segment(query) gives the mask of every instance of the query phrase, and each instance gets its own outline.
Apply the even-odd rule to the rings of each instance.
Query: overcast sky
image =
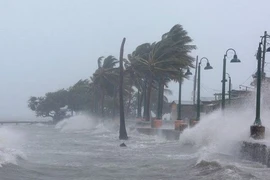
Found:
[[[0,0],[0,76],[1,80],[0,97],[0,118],[15,117],[33,117],[34,113],[27,108],[27,101],[30,96],[42,96],[47,92],[69,87],[79,80],[89,78],[97,67],[96,59],[100,56],[115,55],[118,59],[120,43],[123,37],[127,38],[125,50],[125,54],[132,52],[136,46],[146,42],[158,41],[163,33],[167,32],[172,26],[178,23],[182,25],[188,32],[198,49],[192,53],[194,56],[207,57],[214,68],[210,71],[202,71],[202,96],[209,97],[221,90],[222,61],[225,51],[229,48],[235,48],[242,64],[231,64],[227,61],[227,71],[232,77],[233,88],[238,89],[240,84],[249,85],[251,81],[250,77],[256,68],[255,55],[260,37],[266,29],[270,34],[269,12],[270,1],[266,0],[255,1],[251,0],[190,0],[186,1],[180,0],[139,0],[133,1],[129,0]],[[191,100],[193,81],[188,80],[183,83],[183,100]],[[174,91],[174,95],[169,99],[177,99],[178,84],[171,84],[170,88]],[[266,67],[266,72],[270,70],[270,65]]]

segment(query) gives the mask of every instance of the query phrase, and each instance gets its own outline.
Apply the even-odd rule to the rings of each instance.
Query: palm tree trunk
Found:
[[[93,111],[96,116],[97,110],[97,104],[98,104],[96,96],[96,91],[94,88],[93,98],[94,102],[93,107]]]
[[[152,87],[152,75],[150,75],[148,83],[146,96],[145,111],[146,121],[150,121],[151,117],[150,106],[151,95]]]
[[[125,38],[123,38],[123,39],[120,50],[120,59],[119,57],[120,65],[120,70],[119,87],[119,95],[120,113],[120,122],[119,139],[122,140],[127,140],[128,138],[125,125],[124,107],[123,94],[123,56],[124,50]]]
[[[116,104],[116,87],[114,87],[113,98],[113,104],[112,117],[113,121],[115,118],[115,113],[116,109],[115,111],[116,107],[115,108]]]
[[[137,100],[138,104],[137,109],[137,118],[141,118],[141,99],[140,92],[138,89],[137,96]]]
[[[146,117],[146,110],[147,112],[146,107],[146,98],[147,94],[146,96],[147,92],[147,80],[145,77],[144,81],[143,92],[142,97],[143,95],[143,108],[144,106],[143,113],[143,118],[145,121]]]
[[[162,119],[162,114],[163,104],[164,88],[163,81],[161,80],[159,80],[158,96],[158,100],[157,115],[157,119]]]
[[[99,94],[97,92],[96,87],[95,89],[94,92],[95,90],[94,95],[94,109],[95,115],[99,115],[99,103],[98,98]]]
[[[105,94],[104,96],[104,91],[102,91],[101,105],[101,110],[102,122],[104,119],[104,100]]]
[[[126,112],[127,116],[130,111],[130,108],[132,96],[132,92],[131,94],[132,90],[132,79],[131,77],[131,81],[129,89],[128,103],[127,105]]]
[[[162,119],[163,114],[163,110],[164,96],[164,81],[162,81],[161,84],[161,100],[160,105],[161,119]]]
[[[141,113],[142,107],[143,100],[144,96],[142,91],[140,94],[140,105],[139,103],[140,111],[141,112],[140,114],[142,118],[142,111]]]

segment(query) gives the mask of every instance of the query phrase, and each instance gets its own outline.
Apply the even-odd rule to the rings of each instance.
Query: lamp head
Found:
[[[213,69],[213,68],[208,61],[207,64],[204,69],[207,70]]]
[[[192,73],[191,73],[189,68],[188,68],[186,73],[184,74],[187,76],[192,75]]]
[[[232,58],[231,63],[237,63],[241,62],[238,58],[236,54],[233,56],[233,60]]]

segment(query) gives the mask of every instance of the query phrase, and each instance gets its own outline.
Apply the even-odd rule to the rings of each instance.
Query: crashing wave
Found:
[[[20,149],[23,143],[24,138],[23,134],[9,127],[1,127],[0,130],[0,166],[1,166],[5,164],[17,164],[17,160],[20,159],[24,159],[26,158],[22,151],[18,149]]]
[[[75,116],[68,119],[63,120],[57,123],[55,127],[56,129],[60,129],[60,130],[65,132],[68,131],[75,131],[86,130],[93,129],[95,126],[95,122],[92,118],[85,116],[79,115],[81,116]]]
[[[2,165],[9,164],[13,164],[17,165],[17,160],[21,159],[25,159],[26,158],[24,154],[20,151],[15,149],[7,148],[0,148],[0,167],[2,167]]]
[[[249,117],[253,116],[248,110],[243,112],[237,111],[239,112],[232,112],[228,111],[224,113],[226,113],[226,117],[223,116],[223,112],[219,111],[213,113],[202,118],[200,122],[194,127],[186,130],[181,134],[180,139],[180,144],[184,145],[188,144],[196,146],[198,148],[207,148],[208,152],[229,154],[236,152],[236,148],[239,148],[239,144],[240,142],[249,138],[249,128],[252,123],[253,119]]]

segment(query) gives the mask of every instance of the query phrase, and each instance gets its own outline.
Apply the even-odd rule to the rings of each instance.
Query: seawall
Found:
[[[242,143],[241,150],[241,154],[242,158],[252,161],[258,162],[263,164],[266,165],[268,166],[266,167],[270,167],[270,148],[266,144],[259,142],[251,142],[243,141]]]
[[[180,134],[182,132],[171,129],[163,129],[153,128],[143,127],[139,127],[135,129],[140,133],[148,135],[157,135],[168,140],[179,140]]]

